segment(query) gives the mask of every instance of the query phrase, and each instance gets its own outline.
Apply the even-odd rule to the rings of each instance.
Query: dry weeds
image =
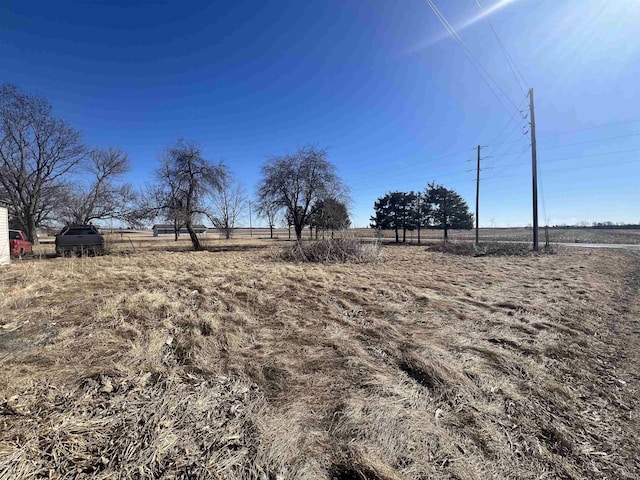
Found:
[[[378,262],[383,260],[382,251],[382,244],[377,241],[365,241],[358,239],[346,237],[333,238],[316,241],[293,242],[288,246],[281,249],[277,258],[287,261],[319,263],[365,263]]]
[[[62,478],[367,479],[639,478],[640,424],[637,407],[640,328],[637,321],[638,257],[620,252],[560,250],[556,255],[500,258],[451,256],[415,247],[386,247],[384,263],[320,265],[273,262],[273,252],[254,243],[236,244],[236,251],[188,252],[147,251],[101,257],[18,262],[1,272],[0,288],[0,479]]]

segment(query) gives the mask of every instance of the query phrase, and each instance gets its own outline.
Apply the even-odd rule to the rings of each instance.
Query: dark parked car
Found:
[[[72,224],[65,227],[56,235],[55,245],[57,254],[61,256],[72,255],[92,254],[94,255],[104,253],[105,247],[104,238],[97,227],[91,224],[87,225]]]
[[[10,255],[22,257],[26,254],[32,253],[32,245],[26,238],[23,232],[18,230],[9,230],[9,235]]]

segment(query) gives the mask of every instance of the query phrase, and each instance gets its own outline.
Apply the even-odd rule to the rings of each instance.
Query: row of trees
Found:
[[[88,223],[95,220],[115,219],[132,226],[139,226],[158,218],[171,222],[176,231],[186,227],[195,249],[202,248],[193,228],[194,224],[206,218],[229,238],[247,203],[247,195],[224,163],[207,160],[198,145],[182,139],[164,151],[152,178],[142,187],[136,188],[123,180],[132,167],[128,156],[118,148],[91,149],[83,144],[81,134],[63,120],[53,115],[51,106],[44,97],[26,94],[14,85],[1,85],[0,90],[0,184],[11,205],[11,224],[24,231],[32,242],[37,243],[36,228],[59,223]],[[308,225],[317,230],[346,228],[350,223],[347,211],[348,195],[325,151],[309,145],[292,154],[271,157],[264,164],[258,192],[258,211],[268,222],[272,232],[276,223],[282,218],[295,229],[297,239],[301,241],[303,228]]]
[[[115,147],[92,149],[83,144],[81,134],[67,123],[53,115],[51,105],[42,96],[26,94],[14,85],[1,85],[0,90],[0,186],[10,205],[10,223],[25,232],[30,241],[37,243],[36,228],[57,224],[74,223],[84,224],[97,220],[115,219],[131,226],[139,226],[156,218],[162,218],[173,223],[177,230],[186,226],[196,248],[201,247],[192,228],[194,220],[204,216],[229,236],[246,201],[244,190],[235,181],[225,165],[204,160],[197,146],[185,141],[180,141],[165,151],[152,179],[144,186],[136,189],[124,180],[132,165],[126,153]]]
[[[229,238],[247,203],[247,194],[224,163],[207,160],[198,145],[183,139],[164,151],[152,178],[143,187],[136,189],[123,179],[131,167],[129,157],[118,148],[90,149],[83,144],[80,133],[52,114],[51,106],[43,97],[26,94],[13,85],[2,85],[0,89],[0,182],[11,204],[11,223],[24,231],[31,241],[37,242],[36,228],[54,223],[88,223],[95,220],[117,219],[131,226],[139,226],[159,218],[172,223],[176,232],[185,227],[195,250],[202,248],[193,226],[206,218]],[[337,174],[335,166],[328,160],[326,151],[315,146],[305,146],[290,154],[269,157],[261,168],[262,178],[257,189],[258,213],[268,221],[272,237],[274,225],[281,219],[294,228],[297,240],[301,241],[305,225],[320,230],[348,228],[350,221],[348,211],[349,197],[347,189]],[[446,236],[448,228],[471,228],[473,221],[466,204],[458,194],[439,185],[430,184],[424,193],[392,192],[377,200],[371,227],[395,230],[398,242],[400,229],[405,242],[407,230],[435,227],[443,228]]]
[[[160,168],[156,170],[155,182],[143,197],[145,201],[136,210],[136,218],[151,218],[160,217],[173,222],[176,230],[184,226],[189,233],[194,249],[201,249],[200,241],[193,227],[194,223],[205,216],[229,237],[246,203],[246,195],[223,163],[213,163],[205,159],[196,144],[181,140],[166,151]],[[276,221],[281,216],[294,228],[297,240],[302,241],[302,229],[308,225],[320,229],[346,228],[350,223],[346,205],[347,193],[333,166],[327,159],[326,151],[309,145],[292,154],[268,158],[262,169],[262,178],[258,190],[258,212],[268,220],[272,235]]]
[[[393,229],[395,233],[395,240],[399,243],[399,232],[402,231],[402,242],[406,241],[406,231],[417,230],[419,243],[421,228],[438,228],[444,230],[444,239],[448,239],[448,229],[469,229],[473,227],[473,217],[466,203],[458,193],[442,186],[431,182],[423,192],[404,192],[396,191],[388,193],[376,201],[374,205],[375,214],[371,219],[371,227],[378,229]]]

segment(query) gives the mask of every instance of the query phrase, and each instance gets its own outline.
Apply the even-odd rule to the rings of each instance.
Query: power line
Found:
[[[605,156],[617,154],[627,153],[640,151],[640,147],[635,149],[624,150],[604,152],[595,154],[590,154],[578,156],[568,157],[563,157],[544,160],[544,164],[568,160],[576,160],[585,158],[589,158],[601,156]],[[516,165],[524,165],[524,163],[516,164],[515,161],[504,166],[505,168]],[[501,167],[504,165],[497,165],[493,167],[496,168]],[[610,164],[614,164],[617,162],[609,163]],[[618,163],[624,163],[623,161]]]
[[[520,142],[521,139],[520,138],[516,140],[515,140],[500,142],[502,143],[492,144],[487,144],[486,147],[494,146],[498,146]],[[504,137],[507,138],[509,137]]]
[[[635,133],[631,134],[612,137],[584,141],[566,144],[554,146],[539,148],[539,150],[545,150],[561,148],[571,146],[591,143],[602,142],[610,140],[625,138],[637,136],[640,136],[640,133]]]
[[[498,135],[492,140],[487,144],[482,147],[487,147],[501,145],[495,143],[500,139],[511,123],[511,121],[508,121]],[[521,107],[526,101],[529,96],[525,95],[518,107],[518,111],[522,114]],[[512,129],[505,138],[509,137],[514,129]],[[524,125],[514,125],[516,128],[526,126]]]
[[[362,191],[370,189],[386,187],[390,186],[389,185],[389,180],[395,180],[399,181],[402,180],[402,177],[385,177],[384,184],[373,185],[363,182],[361,187],[351,188],[351,191]],[[464,170],[455,170],[457,171],[452,171],[434,175],[426,173],[422,174],[420,173],[412,175],[411,179],[415,180],[415,176],[422,176],[431,180],[458,175],[467,172]]]
[[[584,169],[597,168],[615,165],[624,165],[633,163],[637,163],[637,160],[627,160],[629,161],[618,162],[614,162],[598,163],[557,169],[547,170],[546,173],[556,173],[560,172],[581,170]],[[515,174],[508,174],[510,175],[494,176],[485,178],[485,180],[492,179],[512,178],[517,177],[521,177],[521,175]]]
[[[471,62],[473,66],[494,95],[498,99],[515,123],[518,123],[510,110],[505,104],[501,97],[496,92],[493,86],[489,83],[488,79],[492,81],[495,86],[514,107],[518,112],[518,107],[480,62],[451,25],[446,18],[439,10],[432,0],[426,0],[429,5],[449,34],[461,47]]]
[[[623,150],[606,152],[594,154],[590,154],[573,157],[564,157],[547,160],[544,161],[544,163],[549,163],[559,161],[579,159],[594,157],[611,155],[616,154],[627,153],[640,151],[640,147],[635,149]]]
[[[367,178],[373,178],[378,175],[358,176],[359,181],[356,187],[351,189],[351,191],[363,191],[376,188],[388,187],[390,181],[402,181],[406,179],[410,180],[416,177],[422,177],[431,179],[435,179],[468,173],[469,170],[455,170],[435,174],[424,172],[413,172],[408,178],[407,175],[409,172],[398,175],[384,177],[384,184],[373,185],[366,182]],[[466,163],[467,159],[463,161],[455,162],[455,164]]]
[[[504,172],[506,169],[511,167],[512,166],[516,165],[516,163],[524,154],[528,152],[530,148],[530,144],[527,144],[526,148],[521,151],[515,159],[511,162],[505,165],[495,165],[490,168],[492,168],[496,169],[497,168],[504,167],[498,173]],[[489,179],[494,178],[498,175],[496,174],[495,174],[485,178],[485,180]]]
[[[492,156],[494,160],[488,164],[492,166],[492,168],[496,168],[496,165],[493,165],[495,159],[502,158],[514,155],[519,155],[516,153],[509,153],[513,150],[522,145],[523,142],[527,142],[526,143],[525,151],[530,146],[528,137],[522,136],[516,141],[510,144],[510,146],[502,151],[499,155],[494,153]],[[497,150],[497,152],[501,150]]]
[[[558,132],[549,132],[538,135],[543,137],[554,136],[585,131],[613,126],[633,123],[640,122],[640,118],[636,118],[638,119],[633,119],[624,121],[614,122],[602,124],[590,127],[581,128],[581,129],[570,130]]]
[[[394,171],[390,175],[385,171],[369,172],[365,174],[357,173],[359,181],[370,179],[375,179],[381,176],[388,180],[400,179],[409,174],[413,176],[422,174],[421,172],[415,173],[416,166],[414,162],[413,164],[399,167],[394,167]],[[464,159],[465,160],[457,159],[455,161],[433,166],[428,165],[424,165],[424,169],[429,169],[429,171],[442,169],[457,165],[466,164],[471,157],[470,156]],[[467,150],[462,152],[433,158],[428,161],[431,161],[466,153],[470,154],[471,150]]]
[[[526,95],[526,91],[527,83],[522,74],[513,60],[500,38],[491,21],[489,17],[480,3],[479,0],[475,0],[484,17],[492,31],[496,39],[499,44],[504,55],[507,61],[507,63],[514,76],[519,87],[524,95]],[[522,87],[520,80],[521,78],[525,87]]]

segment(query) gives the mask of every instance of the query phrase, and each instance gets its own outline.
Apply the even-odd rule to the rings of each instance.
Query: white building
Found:
[[[9,232],[8,219],[8,204],[1,200],[0,201],[0,265],[9,264],[10,262]]]

